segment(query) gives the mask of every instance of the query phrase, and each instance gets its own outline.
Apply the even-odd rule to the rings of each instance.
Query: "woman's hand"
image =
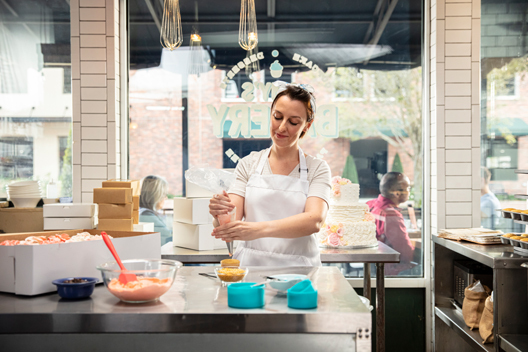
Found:
[[[245,241],[249,241],[254,240],[260,238],[263,232],[262,223],[255,222],[235,221],[217,227],[213,230],[212,235],[216,238],[228,242],[235,240]]]
[[[210,214],[215,218],[221,215],[227,214],[235,208],[235,205],[231,201],[226,191],[223,191],[223,194],[216,194],[210,199],[209,210]]]

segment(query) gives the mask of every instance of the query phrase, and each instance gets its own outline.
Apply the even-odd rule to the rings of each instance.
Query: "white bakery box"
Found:
[[[196,250],[207,250],[222,249],[226,248],[226,244],[221,240],[216,238],[211,235],[214,228],[212,224],[189,224],[178,222],[173,222],[173,246]]]
[[[115,260],[102,239],[92,241],[38,245],[0,246],[0,292],[5,292],[23,295],[34,295],[56,291],[56,286],[52,284],[52,280],[69,277],[97,277],[102,281],[101,275],[95,266]],[[147,259],[161,259],[160,234],[157,232],[142,232],[106,231],[111,237],[115,248],[122,260],[143,258]],[[0,234],[0,242],[7,240],[23,240],[30,236],[51,236],[57,234],[57,230],[48,232],[5,234]],[[63,230],[70,237],[82,232],[87,232],[93,235],[99,235],[100,231],[91,229]]]
[[[86,229],[93,229],[97,227],[97,204],[85,203],[56,203],[52,204],[46,204],[43,206],[44,230],[55,230]]]
[[[179,222],[198,225],[203,224],[212,224],[213,218],[209,211],[210,198],[199,198],[177,197],[173,200],[173,222]]]

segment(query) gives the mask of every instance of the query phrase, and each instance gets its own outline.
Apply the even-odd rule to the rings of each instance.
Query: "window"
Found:
[[[2,179],[7,179],[30,178],[33,176],[33,139],[29,137],[5,137],[0,139],[0,146],[1,174]]]

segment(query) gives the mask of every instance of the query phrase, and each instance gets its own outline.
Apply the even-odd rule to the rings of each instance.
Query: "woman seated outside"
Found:
[[[154,223],[154,231],[161,233],[161,246],[172,240],[172,231],[167,227],[165,222],[158,212],[162,207],[164,202],[167,197],[168,189],[168,182],[163,178],[159,176],[150,175],[143,178],[142,183],[140,197],[139,220],[141,222],[147,222]]]

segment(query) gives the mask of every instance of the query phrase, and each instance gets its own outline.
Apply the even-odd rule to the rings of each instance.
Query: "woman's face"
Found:
[[[307,110],[303,102],[291,99],[287,96],[281,96],[276,102],[272,111],[270,131],[272,140],[274,144],[280,147],[290,147],[295,145],[298,141],[302,132],[308,130],[312,123],[313,122],[307,123],[308,116],[307,114]]]

